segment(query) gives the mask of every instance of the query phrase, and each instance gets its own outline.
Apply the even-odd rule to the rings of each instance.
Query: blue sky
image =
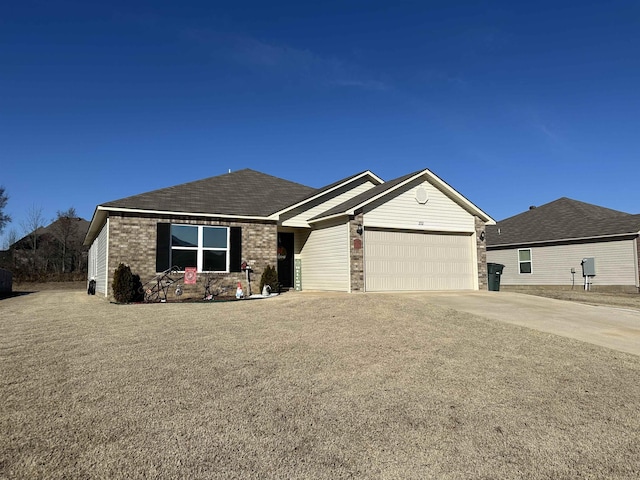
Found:
[[[387,180],[427,167],[498,221],[563,196],[632,213],[640,213],[637,200],[640,175],[640,1],[469,2],[431,1],[216,2],[206,1],[25,1],[5,3],[0,14],[0,181],[10,197],[6,210],[15,220],[4,229],[20,233],[30,210],[41,208],[47,224],[59,211],[73,207],[88,220],[99,203],[247,167],[317,188],[367,168]]]

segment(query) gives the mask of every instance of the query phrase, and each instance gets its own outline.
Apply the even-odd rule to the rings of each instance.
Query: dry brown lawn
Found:
[[[495,322],[430,305],[428,295],[370,295],[289,293],[273,299],[206,304],[115,305],[80,291],[49,290],[0,301],[0,478],[51,479],[74,478],[238,478],[513,479],[639,478],[640,467],[640,357],[512,325]]]

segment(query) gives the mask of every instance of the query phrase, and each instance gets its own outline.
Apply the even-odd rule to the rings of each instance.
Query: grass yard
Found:
[[[0,478],[49,479],[76,478],[232,478],[519,479],[637,479],[640,469],[640,357],[432,306],[427,295],[317,294],[292,292],[273,299],[209,304],[114,305],[80,291],[48,290],[0,301]]]

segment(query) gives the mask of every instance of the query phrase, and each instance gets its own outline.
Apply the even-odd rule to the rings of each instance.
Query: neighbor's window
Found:
[[[215,227],[172,224],[171,229],[171,265],[178,266],[182,271],[186,267],[196,266],[198,272],[229,272],[229,227]]]
[[[519,271],[520,274],[532,274],[532,262],[531,249],[518,249]]]

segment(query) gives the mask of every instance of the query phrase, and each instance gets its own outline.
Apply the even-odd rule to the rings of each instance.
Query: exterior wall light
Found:
[[[361,223],[359,223],[357,227],[357,228],[356,232],[360,235],[362,235],[363,231],[363,228]]]

